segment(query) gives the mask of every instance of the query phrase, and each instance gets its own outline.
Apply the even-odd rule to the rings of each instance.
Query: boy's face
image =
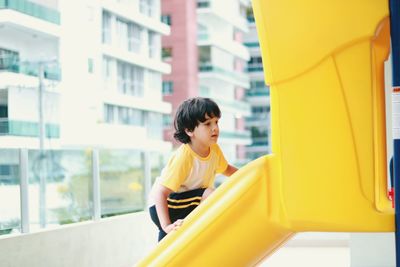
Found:
[[[187,132],[187,133],[190,137],[192,143],[196,143],[200,145],[209,146],[213,144],[217,143],[219,135],[219,128],[218,124],[219,118],[217,117],[209,117],[206,113],[206,119],[204,122],[200,122],[198,126],[191,132]]]

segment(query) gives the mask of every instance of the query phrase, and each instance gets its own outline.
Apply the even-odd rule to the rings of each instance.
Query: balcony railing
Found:
[[[262,72],[263,70],[263,66],[261,65],[251,65],[253,66],[248,66],[247,69],[248,72]]]
[[[210,72],[223,75],[227,77],[232,79],[237,80],[242,83],[248,83],[249,81],[249,79],[247,75],[243,73],[235,71],[224,69],[223,68],[212,65],[209,63],[199,63],[199,71],[202,72]]]
[[[260,46],[259,42],[245,42],[244,45],[249,48],[255,47],[259,47]]]
[[[11,233],[28,233],[43,228],[91,220],[98,220],[107,217],[144,210],[151,183],[161,173],[163,153],[135,150],[112,150],[108,149],[94,150],[90,149],[80,150],[53,150],[1,149],[0,154],[0,215],[0,235]]]
[[[10,9],[29,15],[49,22],[60,25],[60,14],[57,10],[46,7],[29,1],[23,0],[0,0],[0,9]]]
[[[270,94],[270,90],[266,88],[259,88],[261,89],[253,90],[255,89],[251,89],[247,91],[246,92],[246,96],[250,97],[261,96],[269,96]]]
[[[39,137],[39,123],[35,122],[23,121],[4,119],[0,119],[0,136],[14,136],[35,137]],[[45,133],[47,138],[60,138],[60,129],[59,125],[47,123],[45,126]]]
[[[197,0],[197,7],[200,8],[209,8],[210,6],[210,2],[208,1],[203,0],[199,0],[198,2]]]
[[[248,114],[251,114],[251,109],[250,104],[247,103],[239,100],[225,100],[217,98],[214,98],[208,93],[201,93],[202,98],[203,97],[207,97],[212,98],[220,105],[234,110]]]
[[[3,60],[0,64],[0,72],[5,71],[17,73],[24,74],[37,77],[39,76],[39,63],[27,63],[7,62],[7,60]],[[44,69],[44,78],[46,79],[60,81],[61,79],[61,72],[60,68],[56,67],[51,67],[45,66]]]
[[[225,130],[220,132],[220,137],[223,138],[227,138],[244,139],[250,139],[251,137],[251,133],[248,131],[225,131]]]

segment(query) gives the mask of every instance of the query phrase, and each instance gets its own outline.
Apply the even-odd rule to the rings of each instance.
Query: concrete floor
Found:
[[[300,267],[350,267],[351,263],[349,241],[349,234],[335,233],[303,233],[295,236],[293,240],[289,241],[285,246],[281,248],[259,265],[259,267],[289,267],[293,266]]]

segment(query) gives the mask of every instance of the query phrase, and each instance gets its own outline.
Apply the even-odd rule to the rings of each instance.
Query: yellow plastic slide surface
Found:
[[[211,197],[186,219],[184,225],[176,232],[170,235],[145,259],[137,266],[200,266],[253,266],[274,251],[296,232],[307,231],[385,232],[394,230],[394,217],[390,202],[386,195],[387,179],[386,167],[385,112],[383,65],[389,53],[389,35],[388,2],[380,0],[252,0],[262,52],[264,70],[271,92],[272,142],[272,155],[265,156],[245,166],[215,192]]]
[[[271,203],[271,197],[279,197],[279,185],[270,178],[277,175],[277,169],[272,166],[273,157],[269,156],[264,156],[241,169],[228,181],[218,188],[216,192],[187,217],[182,227],[177,231],[167,236],[149,256],[136,266],[174,266],[178,267],[187,266],[195,267],[214,266],[253,266],[267,255],[271,253],[294,233],[285,224],[285,218],[282,213],[280,203]]]

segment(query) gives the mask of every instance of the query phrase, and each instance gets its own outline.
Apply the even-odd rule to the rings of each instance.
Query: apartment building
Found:
[[[163,116],[171,113],[171,105],[162,100],[162,75],[170,72],[170,65],[161,61],[161,35],[170,34],[169,26],[160,21],[160,1],[156,0],[118,1],[112,0],[96,1],[88,0],[80,3],[81,9],[77,10],[74,4],[69,1],[61,1],[60,5],[63,15],[64,36],[61,41],[61,47],[69,48],[61,51],[61,59],[63,71],[63,85],[66,107],[62,114],[65,127],[64,135],[66,143],[72,145],[81,143],[95,146],[165,150],[170,149],[170,143],[163,141],[163,131],[162,126]],[[76,117],[77,113],[70,110],[70,106],[75,106],[79,113],[79,121]]]
[[[250,159],[255,159],[270,152],[271,151],[270,144],[270,103],[269,88],[265,85],[261,54],[253,13],[250,6],[247,11],[247,18],[249,25],[249,30],[244,37],[244,44],[248,47],[250,54],[250,59],[247,65],[247,71],[250,78],[250,89],[246,91],[246,100],[251,106],[251,116],[246,119],[246,129],[251,132],[252,144],[247,146],[246,147],[246,157]]]
[[[12,1],[0,1],[0,128],[0,147],[4,148],[27,147],[40,147],[39,133],[42,132],[42,142],[48,146],[57,147],[60,143],[60,125],[59,114],[61,73],[59,63],[61,28],[60,14],[56,1],[44,1],[44,3],[10,0]],[[45,120],[39,125],[40,117]]]
[[[36,148],[40,147],[40,130],[44,128],[43,140],[46,148],[69,147],[90,147],[129,148],[170,150],[170,144],[163,141],[162,117],[171,113],[171,105],[163,101],[161,92],[162,75],[169,73],[171,69],[169,64],[162,62],[161,55],[161,36],[170,33],[170,27],[160,21],[160,0],[119,1],[115,0],[101,1],[87,0],[81,1],[77,4],[66,0],[10,0],[0,2],[0,99],[0,147],[23,147]]]
[[[162,15],[165,21],[171,25],[171,35],[163,37],[163,56],[169,60],[172,66],[172,73],[164,76],[163,83],[164,100],[172,102],[174,113],[178,105],[188,97],[200,96],[213,98],[219,105],[222,112],[222,117],[220,121],[220,134],[219,143],[229,161],[239,165],[246,162],[244,146],[251,143],[250,132],[245,130],[244,117],[251,115],[249,105],[243,101],[245,92],[250,86],[249,79],[244,69],[249,58],[249,52],[243,44],[243,33],[247,32],[246,10],[249,5],[249,1],[237,0],[224,1],[210,0],[193,1],[173,0],[163,0]],[[171,128],[168,129],[166,139],[171,140]]]
[[[84,0],[77,2],[66,0],[0,0],[0,145],[2,149],[0,157],[0,185],[4,196],[10,196],[0,208],[5,215],[3,219],[17,225],[11,228],[18,228],[29,223],[19,222],[18,185],[24,174],[27,178],[25,188],[29,188],[30,196],[26,196],[26,206],[20,210],[30,211],[30,217],[23,213],[34,229],[83,218],[106,216],[143,209],[151,180],[159,173],[163,154],[171,150],[171,143],[163,140],[163,117],[171,114],[171,104],[162,100],[162,75],[171,72],[171,66],[161,60],[161,36],[170,34],[170,27],[161,21],[161,8],[159,0]],[[89,183],[99,185],[96,190],[102,194],[97,200],[92,200],[88,190]],[[79,216],[71,212],[66,214],[62,211],[78,204]],[[92,210],[93,202],[97,201],[97,211]],[[71,193],[74,188],[84,188],[78,192]],[[86,148],[98,148],[93,151]],[[70,199],[73,194],[77,199]],[[16,150],[22,148],[29,150]]]

